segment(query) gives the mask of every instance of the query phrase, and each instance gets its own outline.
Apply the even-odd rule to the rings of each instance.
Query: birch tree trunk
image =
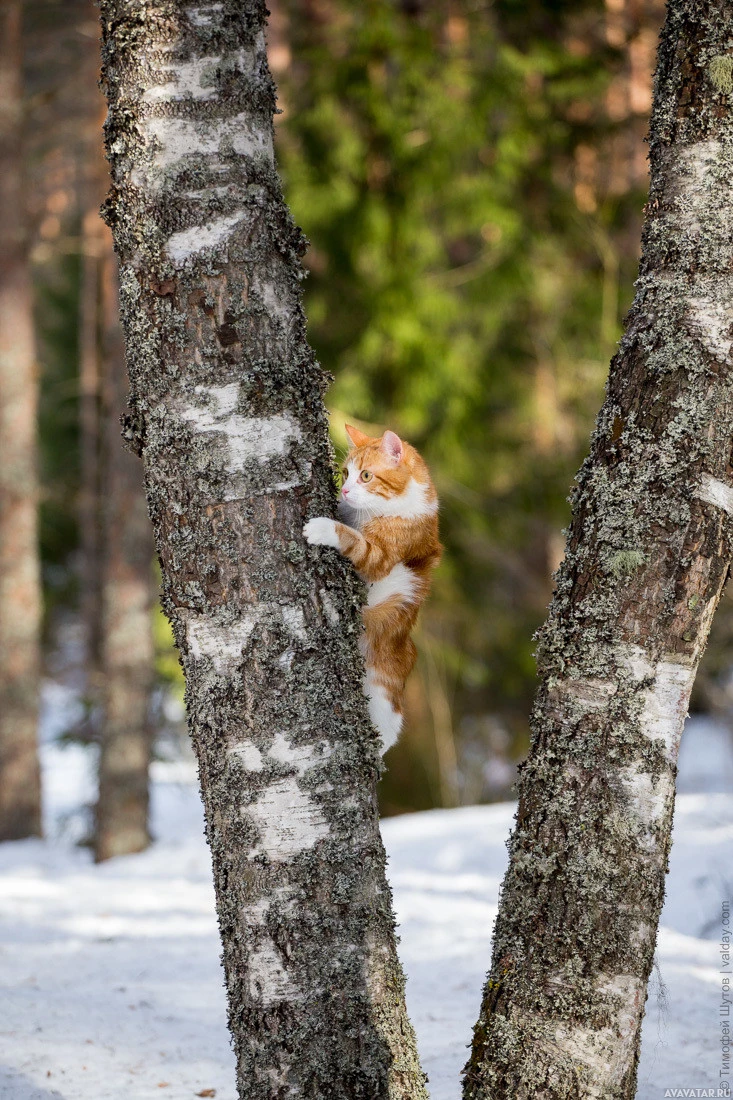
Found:
[[[104,522],[101,623],[102,717],[98,799],[95,826],[95,860],[141,851],[149,845],[149,771],[152,749],[151,708],[155,656],[152,630],[153,582],[153,543],[143,486],[141,460],[124,447],[120,434],[120,419],[126,411],[127,389],[122,335],[119,319],[117,267],[108,230],[102,225],[105,248],[101,257],[101,355],[103,387],[103,417],[105,440],[102,484],[104,488],[102,507]]]
[[[37,748],[41,602],[37,536],[38,489],[36,463],[37,380],[22,171],[22,86],[21,3],[8,0],[0,6],[0,840],[18,839],[41,833],[40,775]]]
[[[340,556],[308,549],[301,534],[304,519],[334,508],[321,372],[306,342],[299,284],[304,241],[284,206],[273,157],[274,88],[266,65],[263,0],[208,2],[102,0],[103,76],[110,109],[106,132],[113,182],[106,209],[121,263],[120,286],[131,387],[128,438],[143,454],[149,506],[162,568],[163,597],[184,666],[190,729],[197,755],[213,868],[240,1097],[244,1099],[302,1097],[310,1100],[426,1097],[404,1001],[376,810],[377,740],[368,722],[359,680],[357,589]]]
[[[586,462],[578,478],[565,560],[558,572],[555,598],[537,647],[541,682],[534,711],[532,748],[521,775],[519,809],[494,937],[493,957],[465,1081],[466,1100],[588,1097],[629,1099],[634,1096],[641,1024],[662,901],[671,832],[678,747],[693,680],[731,561],[733,498],[733,354],[733,56],[730,52],[733,4],[670,0],[660,44],[651,130],[651,184],[637,291]]]

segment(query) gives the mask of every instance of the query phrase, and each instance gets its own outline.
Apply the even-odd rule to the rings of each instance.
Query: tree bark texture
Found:
[[[152,748],[151,703],[155,671],[155,658],[152,628],[153,586],[153,539],[143,486],[142,466],[138,457],[122,445],[119,423],[126,410],[128,391],[119,309],[117,266],[108,229],[103,226],[106,247],[101,258],[101,355],[103,387],[103,417],[105,440],[103,468],[103,538],[101,662],[102,676],[102,716],[98,797],[95,828],[95,857],[97,861],[146,849],[149,843],[149,770]]]
[[[310,515],[333,514],[334,498],[321,372],[307,344],[299,283],[304,242],[283,201],[273,155],[274,88],[267,68],[262,1],[102,0],[103,75],[109,106],[106,134],[113,184],[106,208],[121,263],[120,288],[131,389],[127,436],[143,455],[149,506],[162,568],[164,600],[184,666],[190,729],[197,755],[213,866],[239,1091],[241,1098],[421,1098],[426,1096],[404,1000],[376,810],[377,738],[368,721],[360,682],[358,587],[339,555],[308,548],[301,532]]]
[[[22,88],[21,3],[8,0],[0,9],[0,840],[17,839],[41,833],[40,774],[37,747],[38,705],[40,678],[40,639],[41,599],[37,536],[38,491],[36,457],[37,379],[22,170]]]
[[[651,129],[651,185],[637,290],[587,458],[574,491],[572,523],[548,621],[539,636],[538,659],[541,681],[533,716],[533,742],[519,782],[519,809],[494,937],[493,956],[465,1080],[466,1100],[588,1097],[629,1099],[634,1096],[641,1024],[662,901],[670,844],[678,747],[693,680],[730,564],[733,541],[733,400],[731,343],[733,318],[733,55],[730,51],[733,4],[670,0],[660,43]]]

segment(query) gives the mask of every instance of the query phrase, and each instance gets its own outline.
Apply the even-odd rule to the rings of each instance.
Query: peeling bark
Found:
[[[299,282],[304,241],[283,201],[272,152],[274,96],[264,46],[265,6],[260,0],[207,2],[102,0],[103,76],[110,109],[106,132],[113,187],[105,208],[121,264],[119,280],[132,396],[126,436],[143,455],[148,500],[163,577],[163,597],[184,667],[190,730],[198,759],[213,870],[241,1098],[422,1098],[426,1096],[404,1000],[376,809],[378,741],[367,720],[358,649],[360,591],[352,573],[338,554],[308,549],[301,534],[309,515],[333,514],[334,499],[321,370],[307,345]]]
[[[37,535],[38,487],[36,461],[37,381],[22,169],[21,15],[23,5],[17,0],[7,0],[0,9],[0,841],[41,835],[40,775],[37,748],[38,700],[40,681],[40,640],[41,598]]]
[[[574,491],[572,523],[548,621],[539,636],[538,659],[541,682],[533,714],[533,741],[519,784],[519,809],[494,937],[493,957],[463,1088],[466,1100],[588,1097],[627,1100],[634,1096],[641,1024],[662,901],[670,843],[678,746],[694,678],[730,564],[733,547],[732,261],[733,257],[733,101],[709,79],[710,62],[729,51],[732,4],[670,0],[660,44],[651,130],[651,181],[637,291],[587,458]]]

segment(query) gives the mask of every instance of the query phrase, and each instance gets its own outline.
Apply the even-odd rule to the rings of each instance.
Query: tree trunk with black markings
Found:
[[[163,597],[184,666],[189,724],[198,760],[213,867],[240,1096],[249,1100],[280,1097],[377,1099],[426,1097],[404,999],[376,809],[377,738],[367,721],[358,651],[359,616],[356,581],[341,556],[306,547],[302,522],[311,515],[332,514],[334,499],[321,372],[307,344],[299,283],[304,242],[283,201],[273,158],[274,89],[266,63],[262,0],[208,2],[102,0],[103,76],[110,109],[106,134],[113,186],[106,208],[121,263],[120,288],[132,395],[127,434],[143,455],[148,499],[163,575]]]
[[[640,1030],[662,901],[671,834],[677,753],[690,692],[715,609],[728,574],[733,546],[733,354],[733,103],[732,4],[670,0],[660,45],[651,131],[651,184],[637,293],[610,376],[608,392],[574,495],[573,518],[549,618],[539,637],[538,656],[541,683],[534,710],[532,747],[519,782],[519,809],[494,937],[493,957],[465,1081],[466,1100],[590,1097],[629,1100],[635,1093]]]
[[[12,840],[41,834],[41,794],[37,739],[40,666],[41,589],[38,549],[37,408],[38,392],[23,180],[22,134],[23,130],[21,8],[19,0],[8,0],[0,8],[0,840]]]

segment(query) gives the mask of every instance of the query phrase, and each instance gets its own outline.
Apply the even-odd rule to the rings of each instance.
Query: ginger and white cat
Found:
[[[359,575],[368,584],[368,599],[363,611],[365,631],[361,644],[366,666],[365,692],[367,696],[370,716],[382,739],[384,753],[396,742],[402,725],[404,686],[418,654],[410,634],[430,586],[432,569],[439,563],[442,549],[438,536],[438,499],[426,465],[415,449],[389,430],[380,438],[371,438],[348,424],[345,428],[354,446],[347,456],[338,512],[344,522],[321,517],[308,520],[303,531],[309,544],[335,547],[353,563]]]

